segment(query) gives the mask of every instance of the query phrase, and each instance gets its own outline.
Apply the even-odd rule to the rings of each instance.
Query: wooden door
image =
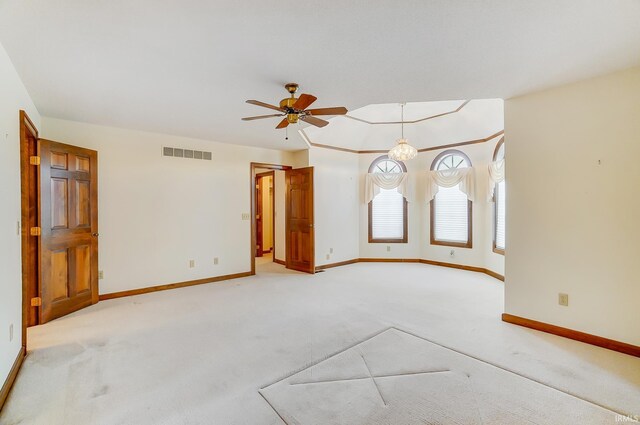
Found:
[[[41,237],[39,257],[40,263],[40,283],[39,291],[42,304],[40,310],[40,323],[44,323],[92,304],[98,302],[98,229],[97,180],[97,152],[90,150],[41,139],[38,142],[38,150],[41,163],[39,168],[40,214]]]
[[[263,209],[262,182],[263,178],[257,175],[255,184],[256,190],[256,232],[256,257],[263,257]]]
[[[286,247],[286,268],[309,273],[315,273],[314,216],[313,191],[313,167],[285,170],[286,190],[286,236],[287,240]]]

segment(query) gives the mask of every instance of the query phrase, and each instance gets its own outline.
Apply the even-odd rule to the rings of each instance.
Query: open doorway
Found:
[[[258,192],[256,187],[259,175],[267,176],[269,172],[274,171],[273,197],[275,206],[274,217],[273,261],[260,261],[270,267],[268,271],[278,271],[274,266],[283,265],[288,269],[315,274],[314,242],[313,193],[313,167],[307,167],[295,169],[289,166],[257,163],[250,163],[251,201],[251,241],[250,248],[251,274],[256,274],[256,256],[262,251],[262,247],[258,245],[258,231],[264,232],[263,224],[257,219],[259,215],[258,206],[264,209],[262,201],[258,202],[258,197],[262,197],[262,192]]]
[[[275,218],[276,214],[275,191],[275,170],[269,171],[264,171],[258,170],[255,181],[256,195],[256,211],[255,216],[256,238],[256,263],[258,266],[273,261],[275,253],[275,241],[276,237],[275,233],[276,225]]]
[[[252,254],[251,263],[253,273],[264,271],[276,272],[281,268],[285,267],[286,244],[285,239],[285,171],[292,168],[287,166],[271,164],[251,163],[251,187]]]
[[[25,112],[20,110],[21,223],[22,253],[22,348],[27,349],[27,327],[45,323],[98,302],[98,214],[97,151],[39,138],[37,130]]]

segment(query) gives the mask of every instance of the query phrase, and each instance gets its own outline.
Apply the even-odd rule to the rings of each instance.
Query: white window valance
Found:
[[[367,173],[365,177],[365,203],[369,203],[380,193],[380,189],[390,190],[391,189],[397,188],[398,192],[404,196],[408,201],[408,174],[406,173]]]
[[[427,172],[427,181],[425,198],[426,202],[430,202],[435,197],[438,192],[440,187],[450,188],[459,185],[459,190],[466,194],[469,200],[474,201],[475,199],[475,184],[473,168],[469,167],[470,168],[457,168],[437,171],[435,170]]]
[[[505,161],[506,160],[502,159],[497,161],[491,162],[488,167],[488,195],[487,199],[490,203],[494,200],[494,191],[496,184],[503,182],[505,179]]]

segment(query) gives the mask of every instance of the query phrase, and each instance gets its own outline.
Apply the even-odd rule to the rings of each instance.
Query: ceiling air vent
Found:
[[[175,157],[192,159],[205,160],[212,160],[212,153],[205,151],[199,151],[181,148],[163,147],[162,154],[163,152],[163,156]]]

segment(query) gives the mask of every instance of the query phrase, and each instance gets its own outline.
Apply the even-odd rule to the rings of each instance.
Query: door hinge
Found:
[[[39,166],[41,163],[41,158],[38,156],[30,156],[29,161],[30,165],[32,165]]]
[[[41,228],[39,227],[31,227],[30,230],[30,235],[33,236],[41,236]]]
[[[31,306],[34,307],[38,307],[42,305],[42,299],[39,297],[33,297],[35,298],[31,298]]]

